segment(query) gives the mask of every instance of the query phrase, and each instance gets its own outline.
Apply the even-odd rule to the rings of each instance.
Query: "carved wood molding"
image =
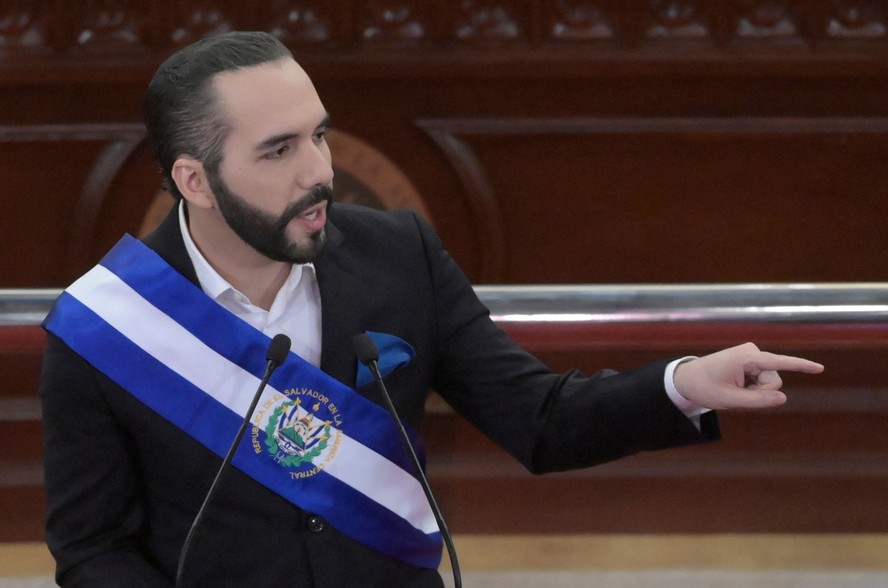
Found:
[[[481,261],[479,277],[481,282],[496,282],[502,280],[503,276],[505,256],[505,239],[499,210],[493,187],[482,165],[469,144],[457,137],[459,131],[451,126],[452,120],[420,120],[415,122],[421,130],[427,133],[442,150],[456,173],[463,187],[471,213],[471,220],[475,228],[474,233],[479,244]]]
[[[697,133],[720,134],[888,134],[888,117],[813,117],[666,117],[510,118],[455,118],[418,121],[417,125],[425,130],[458,135],[517,135],[655,134]]]
[[[153,64],[176,48],[213,33],[235,29],[268,30],[302,54],[331,58],[377,55],[398,59],[406,57],[404,49],[440,56],[452,56],[454,50],[478,56],[503,50],[544,54],[575,48],[584,59],[648,59],[674,55],[684,58],[700,57],[733,60],[742,56],[769,54],[787,58],[810,57],[870,60],[888,54],[888,7],[883,0],[604,0],[371,0],[367,1],[281,0],[248,1],[228,0],[86,0],[75,3],[52,0],[8,0],[0,8],[0,63],[4,70],[87,62],[116,66],[136,62]]]
[[[105,145],[91,167],[78,196],[69,228],[66,268],[80,267],[88,256],[99,214],[112,182],[127,159],[146,136],[144,125],[131,123],[113,124],[74,124],[18,126],[0,126],[0,143],[11,142],[100,142]]]

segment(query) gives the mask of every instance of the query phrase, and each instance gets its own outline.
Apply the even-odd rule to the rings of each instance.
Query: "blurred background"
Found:
[[[334,122],[330,135],[338,199],[381,208],[412,207],[431,221],[475,284],[621,284],[627,292],[645,284],[871,284],[887,281],[885,222],[888,204],[888,1],[868,0],[1,0],[0,10],[0,290],[62,288],[93,265],[124,232],[142,236],[170,209],[140,121],[144,91],[156,67],[174,50],[205,36],[228,30],[267,30],[282,38],[312,78]],[[520,561],[485,559],[472,565],[506,571],[563,557],[561,568],[692,568],[670,545],[685,546],[715,568],[885,570],[888,527],[888,326],[882,320],[819,323],[615,324],[578,336],[551,326],[547,337],[516,331],[516,338],[555,368],[625,368],[649,359],[707,351],[752,339],[776,351],[803,354],[828,365],[821,378],[787,378],[791,405],[764,413],[723,415],[724,443],[640,457],[582,472],[533,479],[433,397],[425,427],[430,449],[430,476],[452,529],[472,553],[524,554]],[[35,395],[43,338],[37,325],[8,319],[0,327],[0,548],[11,574],[43,573],[51,567],[41,550],[43,515],[39,404]]]

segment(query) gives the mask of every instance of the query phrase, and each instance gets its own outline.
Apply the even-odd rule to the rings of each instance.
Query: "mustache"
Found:
[[[298,216],[310,208],[322,202],[327,201],[328,207],[332,204],[333,198],[333,194],[332,189],[328,186],[319,186],[314,188],[304,197],[290,205],[281,216],[278,222],[280,228],[286,227],[292,219]]]

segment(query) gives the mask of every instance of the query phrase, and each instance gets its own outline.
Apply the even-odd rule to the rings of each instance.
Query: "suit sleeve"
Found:
[[[47,543],[57,562],[57,581],[61,587],[150,588],[171,586],[171,582],[159,572],[139,552],[139,533],[144,517],[135,455],[130,441],[113,414],[104,394],[113,385],[53,334],[48,334],[40,383],[43,416],[45,480],[48,512],[46,530]]]
[[[446,251],[433,231],[417,217],[427,255],[435,299],[437,359],[433,387],[451,406],[535,473],[582,468],[644,451],[703,442],[719,438],[715,414],[704,415],[700,430],[668,399],[662,380],[668,361],[657,362],[621,373],[605,370],[587,376],[577,369],[558,375],[518,346],[490,319],[488,311],[478,299],[466,277]]]

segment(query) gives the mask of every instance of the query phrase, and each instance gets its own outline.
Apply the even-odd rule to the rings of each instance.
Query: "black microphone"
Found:
[[[290,338],[282,334],[276,334],[269,345],[266,356],[267,364],[265,372],[235,438],[228,451],[192,524],[179,556],[175,586],[181,586],[181,581],[187,554],[197,529],[203,517],[208,504],[215,493],[224,472],[232,460],[237,448],[241,441],[254,410],[273,372],[285,361],[291,346]]]
[[[454,581],[454,588],[461,588],[461,575],[457,557],[450,533],[434,497],[430,486],[415,451],[383,381],[378,365],[379,353],[377,348],[371,337],[364,332],[353,337],[353,346],[359,361],[370,370],[392,416],[400,432],[402,441],[417,471],[422,487],[440,530],[450,558]]]

